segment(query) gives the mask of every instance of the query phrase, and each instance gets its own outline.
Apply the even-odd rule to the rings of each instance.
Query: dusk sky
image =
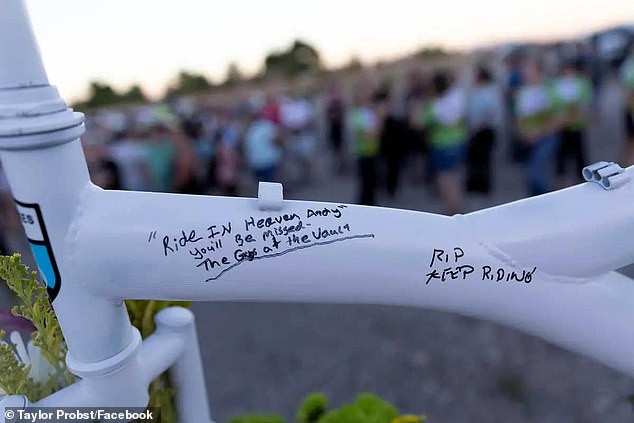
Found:
[[[259,69],[265,55],[272,50],[285,48],[295,38],[306,40],[319,50],[327,65],[342,65],[354,55],[369,62],[401,55],[426,45],[438,45],[461,48],[525,38],[542,39],[581,35],[609,25],[634,21],[634,0],[537,0],[529,1],[491,0],[468,1],[462,0],[427,1],[421,0],[323,0],[319,2],[280,0],[259,1],[143,0],[88,1],[84,0],[26,0],[51,81],[67,99],[73,100],[82,96],[89,81],[95,79],[107,81],[122,89],[137,81],[152,95],[160,95],[169,81],[181,68],[202,72],[215,81],[223,80],[228,64],[235,61],[246,74]]]

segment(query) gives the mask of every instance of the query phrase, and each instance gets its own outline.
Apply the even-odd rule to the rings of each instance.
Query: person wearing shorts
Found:
[[[528,152],[525,168],[528,194],[532,196],[544,194],[551,190],[550,176],[554,167],[554,161],[558,146],[557,132],[560,125],[560,105],[554,87],[544,79],[544,74],[538,62],[532,61],[525,64],[524,75],[526,83],[517,92],[515,100],[516,104],[518,132]]]
[[[326,110],[327,127],[328,137],[332,150],[334,165],[334,169],[336,173],[341,174],[344,170],[345,165],[344,150],[344,134],[345,130],[344,119],[346,106],[338,87],[333,87],[330,94],[327,105]]]
[[[347,114],[347,125],[355,151],[357,159],[359,179],[359,185],[358,204],[372,206],[376,204],[377,175],[376,173],[377,157],[379,153],[382,116],[376,103],[373,98],[369,87],[363,85],[357,89],[355,97],[355,105]]]
[[[503,107],[501,95],[494,83],[491,71],[483,65],[479,65],[475,70],[475,80],[468,97],[467,106],[467,116],[469,135],[469,141],[466,162],[466,188],[467,192],[487,195],[491,192],[493,183],[493,152],[496,142],[496,134],[500,126]]]
[[[311,180],[314,157],[316,152],[315,113],[313,105],[305,98],[288,98],[281,104],[280,111],[280,120],[281,124],[288,136],[286,146],[290,154],[297,162],[300,173],[300,183],[305,184]]]
[[[458,175],[465,158],[467,139],[465,112],[466,105],[464,93],[456,87],[452,87],[451,76],[447,71],[439,71],[432,76],[433,99],[416,114],[414,125],[425,129],[428,133],[428,145],[429,163],[435,176],[435,181],[447,214],[451,215],[460,213],[462,208],[462,192]]]
[[[575,182],[581,182],[582,178],[582,169],[587,165],[585,151],[585,136],[588,120],[588,114],[592,98],[592,85],[590,79],[583,75],[580,62],[569,62],[564,65],[561,76],[555,84],[556,95],[562,106],[563,122],[559,135],[559,144],[556,155],[556,175],[562,181],[565,176],[568,163],[571,159],[574,165]]]

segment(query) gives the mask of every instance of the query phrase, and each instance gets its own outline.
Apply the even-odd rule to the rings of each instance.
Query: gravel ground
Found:
[[[350,401],[358,392],[374,392],[393,402],[404,412],[425,413],[433,423],[565,422],[634,422],[634,411],[624,398],[634,392],[634,380],[593,361],[560,349],[541,340],[495,324],[450,314],[398,307],[284,304],[226,303],[196,303],[193,307],[198,320],[198,328],[212,412],[217,422],[227,422],[231,417],[244,412],[276,412],[292,418],[296,406],[305,394],[314,391],[325,391],[335,405]],[[618,87],[611,85],[602,93],[603,113],[591,133],[590,160],[617,160],[620,147],[619,116],[612,100],[619,95]],[[310,187],[286,191],[287,198],[350,202],[356,197],[353,174],[335,180],[327,172],[328,166],[324,158],[316,159],[317,171],[316,180]],[[496,193],[489,199],[469,198],[467,204],[468,211],[518,199],[523,195],[521,171],[504,161],[500,148]],[[380,197],[380,205],[435,212],[441,211],[438,201],[421,187],[405,180],[405,186],[396,202]],[[622,271],[634,277],[634,265]],[[17,238],[12,241],[19,250],[22,244]],[[0,303],[9,301],[5,295],[0,295]],[[252,195],[254,186],[246,189]]]

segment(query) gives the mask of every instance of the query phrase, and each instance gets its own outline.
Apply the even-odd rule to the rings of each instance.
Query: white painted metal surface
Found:
[[[91,185],[79,139],[83,129],[83,117],[67,108],[48,84],[21,0],[0,0],[0,156],[35,256],[48,285],[69,349],[68,365],[83,380],[37,405],[145,405],[149,381],[168,367],[179,390],[179,412],[184,423],[210,421],[198,347],[191,313],[175,308],[157,316],[157,333],[142,343],[127,316],[122,299],[158,299],[284,301],[397,304],[445,310],[498,322],[527,332],[596,359],[616,369],[634,376],[634,282],[612,270],[634,262],[634,167],[621,172],[603,165],[589,170],[591,179],[595,171],[604,187],[591,183],[462,216],[449,217],[409,211],[338,204],[283,200],[279,185],[262,185],[259,199],[246,199],[105,191]]]
[[[634,185],[630,184],[609,192],[594,184],[587,183],[566,190],[462,216],[449,217],[416,212],[339,204],[286,201],[280,211],[261,211],[255,199],[235,199],[148,193],[110,192],[91,187],[82,199],[86,205],[67,240],[71,252],[68,265],[76,269],[78,280],[92,280],[86,289],[97,297],[210,300],[286,301],[397,304],[439,309],[496,321],[543,337],[555,343],[590,356],[629,374],[634,374],[634,328],[630,323],[633,316],[634,284],[627,278],[609,271],[629,264],[634,256],[634,239],[628,236],[634,226]]]
[[[25,87],[48,85],[48,80],[28,20],[25,4],[21,1],[10,1],[2,0],[0,14],[0,31],[2,36],[0,44],[0,89],[6,88]]]
[[[148,387],[152,380],[169,369],[171,380],[177,390],[176,401],[180,421],[190,423],[211,423],[198,346],[195,331],[194,317],[191,311],[178,307],[172,307],[159,312],[155,318],[157,330],[141,344],[140,334],[135,329],[132,344],[118,355],[102,362],[89,364],[76,362],[72,359],[68,360],[69,369],[83,379],[74,384],[31,405],[26,398],[19,396],[11,396],[0,402],[0,423],[5,421],[4,407],[26,408],[31,406],[35,407],[70,408],[89,407],[93,408],[108,407],[145,408],[149,400]]]

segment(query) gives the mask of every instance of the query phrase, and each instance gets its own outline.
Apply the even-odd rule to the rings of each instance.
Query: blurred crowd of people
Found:
[[[226,104],[213,104],[201,98],[181,98],[169,103],[97,111],[89,116],[83,141],[94,181],[103,188],[202,194],[239,195],[245,182],[276,181],[303,184],[318,183],[314,172],[317,161],[327,155],[332,173],[343,174],[356,167],[358,178],[358,196],[354,201],[366,205],[376,204],[377,187],[384,186],[390,196],[397,196],[404,173],[428,183],[439,196],[448,215],[461,212],[464,192],[488,196],[494,188],[494,150],[503,144],[511,154],[509,158],[524,167],[526,195],[540,195],[558,186],[554,176],[581,178],[581,169],[587,164],[586,135],[597,105],[597,92],[607,79],[617,77],[627,95],[623,108],[623,124],[628,140],[622,162],[627,165],[634,163],[634,51],[616,70],[602,65],[580,45],[572,44],[557,49],[535,48],[507,53],[502,59],[481,56],[469,59],[468,65],[431,71],[412,69],[402,78],[377,78],[360,71],[354,82],[329,80],[319,89],[297,95],[283,90],[254,92]]]
[[[202,105],[194,99],[183,98],[171,103],[130,108],[126,110],[106,110],[98,112],[87,120],[87,132],[83,139],[93,179],[101,187],[113,189],[171,192],[193,194],[207,194],[236,195],[247,170],[254,180],[269,182],[278,180],[283,162],[292,160],[300,171],[300,183],[310,181],[312,162],[317,151],[317,116],[314,104],[305,97],[277,97],[256,92],[232,105]]]
[[[622,108],[624,133],[627,141],[621,164],[634,165],[634,129],[632,116],[634,108],[634,51],[616,68],[603,64],[580,46],[572,44],[567,49],[555,50],[540,48],[509,54],[499,66],[492,62],[476,61],[465,69],[453,70],[437,70],[427,77],[412,73],[405,95],[393,100],[386,85],[372,92],[361,87],[349,114],[349,123],[359,162],[360,186],[359,203],[375,204],[377,160],[383,163],[387,192],[394,196],[402,168],[413,167],[425,170],[425,177],[437,191],[448,214],[461,213],[463,192],[488,195],[493,190],[494,154],[495,147],[504,144],[511,160],[524,168],[526,195],[540,195],[567,184],[566,180],[576,182],[581,180],[583,167],[588,165],[586,147],[588,129],[593,119],[599,119],[598,90],[610,79],[617,78],[625,93]]]

